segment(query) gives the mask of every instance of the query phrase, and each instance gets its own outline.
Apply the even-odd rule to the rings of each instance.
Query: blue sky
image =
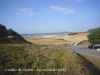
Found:
[[[93,28],[100,27],[100,0],[0,0],[0,23],[4,25],[8,28],[11,28],[17,32],[21,34],[30,33],[28,34],[37,33],[42,33],[59,32],[65,31],[76,32],[83,32]]]

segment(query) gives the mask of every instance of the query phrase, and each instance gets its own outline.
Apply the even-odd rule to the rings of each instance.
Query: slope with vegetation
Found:
[[[6,29],[6,27],[4,25],[0,24],[0,43],[4,44],[5,42],[5,44],[10,43],[10,44],[13,43],[30,43],[28,42],[21,36],[16,32],[11,29]]]
[[[87,32],[91,33],[88,35],[87,36],[88,40],[84,40],[79,43],[78,45],[83,45],[96,44],[100,44],[100,27],[97,28],[88,30]]]
[[[84,57],[83,56],[72,51],[68,49],[63,48],[59,46],[49,45],[43,45],[33,44],[29,44],[25,41],[24,43],[23,40],[24,40],[18,33],[14,32],[10,29],[9,34],[6,29],[3,25],[0,25],[1,28],[0,31],[3,31],[0,34],[2,34],[0,37],[0,75],[100,75],[100,68],[99,64],[95,66],[95,65],[88,60]],[[19,41],[14,39],[10,39],[6,37],[9,36],[10,33],[10,36],[14,36],[19,35],[16,37],[20,36],[22,39]],[[3,34],[4,32],[7,34]],[[97,62],[100,63],[100,61]],[[25,44],[26,42],[27,44]],[[3,29],[5,30],[2,30]],[[14,44],[11,44],[12,43]]]
[[[100,44],[100,29],[96,29],[95,31],[88,35],[89,42],[92,44]]]
[[[90,62],[85,59],[85,58],[80,55],[75,53],[70,50],[56,46],[47,46],[43,45],[29,44],[13,44],[15,45],[7,44],[4,44],[0,45],[0,74],[3,75],[56,75],[54,74],[59,75],[98,75],[100,74],[100,70],[96,67]],[[33,69],[33,71],[5,71],[5,69],[8,70],[6,69],[10,69],[12,68],[21,69],[25,68],[26,69]],[[52,69],[58,69],[54,71],[54,70],[51,71],[46,69],[49,69],[47,68]]]
[[[90,44],[88,40],[84,40],[82,41],[77,44],[78,45],[89,45]]]
[[[89,31],[86,31],[91,33],[99,29],[100,29],[100,27],[97,28],[88,30]]]

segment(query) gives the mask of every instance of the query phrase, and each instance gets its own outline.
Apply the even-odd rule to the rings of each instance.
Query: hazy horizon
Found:
[[[64,31],[73,32],[84,32],[90,29],[91,29],[95,28],[100,27],[100,0],[0,0],[0,23],[6,26],[7,30],[8,28],[12,28],[12,29],[20,34],[26,34],[43,33],[62,32]]]

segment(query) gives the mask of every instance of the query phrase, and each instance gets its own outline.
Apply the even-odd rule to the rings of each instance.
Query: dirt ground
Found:
[[[36,37],[38,38],[33,37],[25,38],[27,41],[38,44],[49,45],[70,45],[74,44],[74,43],[79,41],[79,42],[84,40],[88,40],[87,35],[89,35],[89,33],[78,33],[80,34],[72,35],[66,35],[58,36],[54,38],[42,38],[42,36]]]

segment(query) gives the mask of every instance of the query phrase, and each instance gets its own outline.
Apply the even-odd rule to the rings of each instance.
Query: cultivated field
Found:
[[[38,44],[49,45],[60,45],[64,46],[65,45],[71,45],[78,41],[79,41],[79,42],[84,40],[88,40],[87,35],[89,35],[89,33],[79,33],[75,35],[63,35],[52,38],[42,38],[42,36],[35,38],[25,38],[27,41]]]

